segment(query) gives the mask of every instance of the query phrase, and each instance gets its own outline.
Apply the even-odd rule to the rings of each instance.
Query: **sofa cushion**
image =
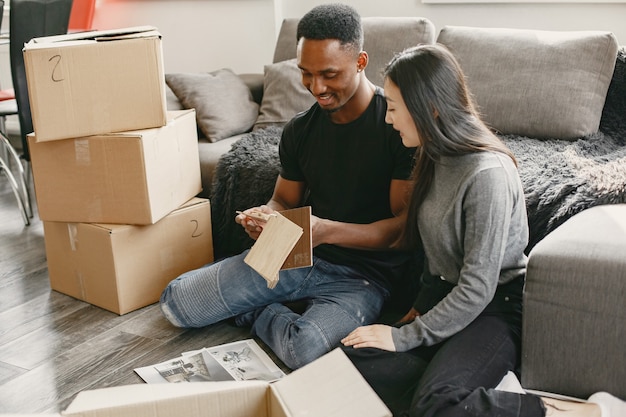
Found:
[[[608,88],[612,77],[618,46],[615,36],[611,32],[589,31],[573,31],[569,32],[492,28],[478,28],[447,26],[440,31],[437,41],[447,46],[457,58],[467,78],[469,87],[484,119],[491,127],[503,134],[516,134],[539,138],[573,139],[597,132]]]
[[[302,81],[301,72],[296,63],[296,59],[293,59],[269,65],[264,66],[264,79],[263,96],[260,108],[260,113],[253,130],[255,130],[273,125],[283,125],[298,113],[307,109],[312,106],[315,100],[311,93],[303,86]]]
[[[184,108],[181,102],[180,101],[173,92],[169,86],[166,86],[166,107],[168,111],[184,110]]]
[[[235,135],[221,140],[217,142],[211,142],[204,138],[198,138],[198,146],[200,165],[200,170],[203,189],[198,195],[200,197],[207,198],[211,198],[213,189],[213,182],[216,167],[221,157],[231,149],[231,146],[248,133],[242,133],[244,134]]]
[[[626,123],[622,123],[626,114],[626,46],[621,46],[618,51],[615,67],[612,80],[608,90],[602,117],[600,124],[600,129],[611,134],[618,133],[619,127]],[[622,137],[626,138],[626,133],[622,132]]]
[[[180,101],[185,109],[195,108],[198,127],[204,137],[211,142],[216,142],[228,137],[249,131],[254,124],[258,116],[259,106],[253,100],[251,92],[244,82],[230,69],[225,68],[209,73],[185,73],[165,74],[165,81]]]

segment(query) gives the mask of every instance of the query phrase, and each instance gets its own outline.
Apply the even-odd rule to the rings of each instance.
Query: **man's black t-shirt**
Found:
[[[392,179],[406,179],[410,177],[415,149],[405,147],[397,131],[384,122],[386,105],[382,89],[378,88],[368,108],[358,119],[346,124],[336,124],[331,121],[328,113],[315,104],[308,110],[299,114],[285,126],[279,148],[281,167],[280,175],[287,180],[305,182],[308,189],[307,200],[303,203],[312,207],[313,214],[319,217],[343,222],[365,224],[393,216],[390,206],[390,184]],[[388,250],[382,251],[350,249],[332,245],[320,245],[314,249],[315,255],[332,263],[356,267],[387,288],[402,270],[408,257],[407,253]]]

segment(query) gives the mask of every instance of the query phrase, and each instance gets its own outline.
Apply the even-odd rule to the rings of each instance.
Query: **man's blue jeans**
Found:
[[[161,294],[161,308],[166,318],[174,325],[180,327],[203,327],[231,317],[238,316],[237,324],[252,324],[252,333],[268,345],[289,368],[296,369],[318,358],[338,345],[341,339],[358,326],[369,324],[378,318],[388,292],[354,268],[332,264],[314,256],[313,267],[285,270],[280,272],[278,283],[274,289],[267,288],[267,281],[244,262],[246,252],[186,273],[172,281]],[[303,314],[296,313],[282,303],[307,299],[308,304]]]

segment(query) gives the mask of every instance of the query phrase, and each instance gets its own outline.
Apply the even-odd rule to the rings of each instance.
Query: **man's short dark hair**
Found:
[[[357,11],[351,6],[336,3],[316,6],[303,16],[298,23],[297,32],[297,41],[303,38],[314,40],[337,39],[344,45],[356,50],[357,53],[361,51],[363,47],[363,32],[361,24],[361,18]]]

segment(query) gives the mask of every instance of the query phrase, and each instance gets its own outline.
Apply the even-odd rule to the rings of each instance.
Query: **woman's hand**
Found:
[[[357,348],[371,347],[389,351],[396,351],[396,350],[392,337],[392,328],[386,325],[377,324],[373,325],[359,327],[351,332],[351,333],[340,341],[346,346],[350,346]]]
[[[275,211],[263,204],[262,206],[250,208],[242,212],[239,212],[235,218],[235,222],[241,225],[245,231],[252,239],[257,240],[267,221],[262,219],[263,215],[259,216],[258,213],[265,214],[271,214]]]

